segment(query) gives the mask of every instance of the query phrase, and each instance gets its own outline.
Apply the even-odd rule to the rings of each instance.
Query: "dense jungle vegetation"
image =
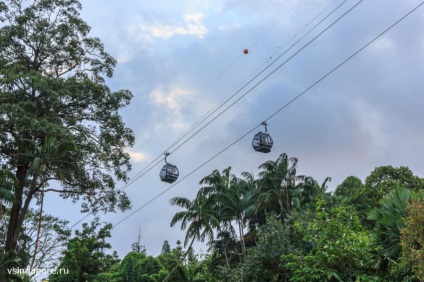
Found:
[[[259,167],[260,171],[257,177],[247,172],[238,177],[231,173],[231,166],[221,171],[215,170],[200,181],[198,193],[194,199],[177,197],[170,200],[170,204],[182,207],[170,221],[171,226],[179,227],[186,232],[186,236],[172,246],[168,241],[164,241],[161,254],[155,257],[149,255],[138,237],[130,247],[131,251],[121,261],[107,240],[110,236],[111,223],[103,226],[96,220],[84,226],[72,235],[57,218],[50,217],[50,226],[46,220],[45,231],[62,238],[62,245],[66,246],[59,260],[58,269],[69,269],[69,274],[50,275],[49,281],[371,281],[422,281],[424,260],[422,247],[424,219],[424,180],[414,175],[408,167],[377,166],[363,182],[355,176],[347,177],[334,192],[326,192],[327,178],[321,185],[310,176],[297,175],[296,170],[297,159],[281,154],[277,160],[266,162]],[[3,256],[1,262],[3,266],[28,266],[32,255],[21,248],[21,254],[26,260],[13,260]],[[196,253],[191,246],[195,240],[208,242],[208,253]],[[31,237],[22,238],[22,243],[31,245]],[[36,210],[32,216],[35,225],[38,218]],[[26,281],[27,277],[15,277],[17,281]],[[29,231],[37,228],[28,226]]]

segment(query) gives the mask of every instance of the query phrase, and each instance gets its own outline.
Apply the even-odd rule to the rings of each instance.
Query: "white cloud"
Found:
[[[243,27],[242,26],[240,23],[236,22],[235,23],[224,25],[220,25],[218,26],[218,30],[223,31],[235,29],[239,29]]]
[[[383,37],[376,41],[371,45],[370,46],[370,50],[374,51],[376,53],[383,54],[383,53],[392,51],[394,47],[394,44],[391,38],[387,36],[385,37]]]
[[[165,24],[153,25],[142,24],[136,27],[145,32],[144,39],[151,41],[155,38],[168,39],[176,35],[183,35],[196,36],[202,39],[208,31],[203,22],[205,14],[201,13],[194,13],[192,14],[187,14],[183,15],[183,22],[185,23],[175,26]]]
[[[147,159],[147,158],[146,154],[139,152],[138,152],[128,149],[123,150],[130,156],[131,161],[138,163],[143,161]]]
[[[134,55],[131,51],[127,50],[121,50],[116,57],[118,63],[122,63],[129,62],[133,59]]]
[[[150,93],[150,96],[154,103],[158,105],[163,105],[167,107],[169,109],[175,112],[181,109],[182,104],[181,101],[185,97],[189,96],[193,93],[187,89],[177,88],[169,91],[164,89],[160,87],[155,89]]]

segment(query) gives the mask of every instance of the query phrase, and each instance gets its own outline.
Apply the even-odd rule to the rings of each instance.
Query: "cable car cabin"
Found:
[[[179,176],[179,172],[177,167],[171,164],[167,163],[163,166],[163,167],[160,172],[160,177],[161,181],[169,183],[172,183],[177,180],[178,176]]]
[[[269,153],[271,150],[273,143],[273,141],[271,137],[268,133],[264,132],[258,132],[254,137],[252,141],[252,145],[255,151],[265,153]]]

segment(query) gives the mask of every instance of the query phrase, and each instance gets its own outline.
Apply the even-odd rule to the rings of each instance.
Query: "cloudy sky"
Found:
[[[108,52],[119,61],[113,76],[107,83],[113,90],[130,89],[134,95],[131,104],[121,112],[124,122],[135,132],[136,140],[134,148],[128,148],[133,164],[132,177],[139,173],[209,112],[233,95],[232,99],[206,120],[207,123],[236,99],[242,98],[172,154],[167,160],[179,166],[181,179],[256,126],[305,90],[403,16],[422,2],[413,0],[365,0],[312,42],[306,45],[356,4],[359,0],[243,0],[162,0],[152,1],[82,0],[81,17],[92,27],[91,36],[100,37]],[[348,176],[355,175],[363,180],[375,167],[384,165],[407,166],[417,175],[424,178],[424,101],[423,97],[424,73],[424,7],[421,7],[357,55],[268,121],[268,129],[275,142],[270,154],[255,153],[251,146],[253,132],[114,228],[110,242],[122,258],[129,250],[141,229],[142,242],[150,255],[158,255],[165,239],[174,247],[176,241],[185,239],[179,227],[170,228],[171,217],[180,209],[169,205],[169,199],[177,195],[193,199],[199,187],[198,181],[215,169],[222,170],[230,165],[236,174],[246,171],[257,173],[257,166],[268,160],[275,160],[281,152],[298,158],[298,173],[313,176],[320,184],[328,175],[333,179],[328,188],[332,190]],[[101,216],[101,221],[117,223],[171,186],[159,180],[160,163],[125,189],[134,205],[131,211]],[[46,211],[74,222],[80,219],[79,208],[60,199],[46,203]],[[250,51],[243,55],[244,48]]]

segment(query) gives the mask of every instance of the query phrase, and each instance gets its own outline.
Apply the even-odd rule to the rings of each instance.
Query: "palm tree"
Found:
[[[175,197],[170,200],[171,205],[176,205],[185,209],[185,211],[177,212],[172,219],[170,224],[172,228],[176,223],[181,221],[181,230],[186,230],[187,228],[184,244],[186,247],[191,237],[191,242],[182,260],[183,262],[188,254],[193,244],[196,239],[202,242],[207,238],[212,243],[214,236],[213,232],[214,228],[219,228],[219,221],[213,209],[210,209],[206,203],[206,198],[198,194],[196,198],[192,201],[189,200],[183,197]],[[172,274],[179,266],[177,264],[164,280],[165,282],[170,278]]]
[[[171,205],[176,205],[185,209],[185,211],[177,212],[171,220],[171,228],[178,222],[181,221],[181,230],[186,230],[187,228],[184,244],[185,247],[191,237],[192,241],[189,248],[189,250],[196,238],[202,242],[207,238],[211,241],[214,239],[213,230],[219,226],[219,221],[214,210],[209,207],[206,203],[206,198],[199,195],[192,201],[191,201],[183,197],[175,197],[170,200]]]
[[[304,206],[306,204],[311,202],[317,195],[322,193],[321,188],[318,184],[316,180],[309,176],[305,176],[301,181],[301,182],[297,184],[297,188],[299,192],[299,204],[300,206]]]
[[[238,227],[238,231],[241,247],[241,251],[243,255],[245,252],[245,239],[244,230],[246,226],[247,222],[246,210],[247,210],[249,203],[249,199],[245,197],[247,192],[250,187],[248,183],[241,179],[237,178],[233,178],[232,184],[221,196],[222,207],[221,216],[222,220],[226,222],[231,225],[231,222],[235,221]]]
[[[276,161],[268,161],[258,167],[263,170],[259,174],[260,179],[259,182],[259,191],[257,206],[259,209],[263,209],[268,212],[272,211],[276,211],[281,219],[290,211],[294,203],[298,203],[299,192],[297,183],[306,177],[302,176],[296,176],[296,170],[297,158],[288,158],[287,154],[283,153],[278,157]]]
[[[375,227],[372,232],[373,233],[376,244],[381,247],[383,256],[382,262],[396,261],[401,256],[402,250],[400,241],[401,235],[401,230],[405,227],[404,223],[404,219],[407,218],[406,206],[411,196],[411,192],[405,188],[401,188],[394,191],[385,198],[380,201],[379,207],[373,209],[369,214],[368,219],[375,221]]]
[[[231,174],[231,166],[222,171],[222,175],[218,170],[214,170],[211,174],[203,178],[199,183],[205,185],[199,191],[198,195],[203,196],[207,198],[207,204],[218,214],[221,225],[221,230],[224,230],[222,234],[223,239],[228,237],[224,233],[234,234],[233,221],[237,225],[241,251],[241,255],[245,253],[244,230],[247,222],[246,211],[248,202],[245,196],[249,188],[249,184],[245,180],[238,178],[233,174]]]
[[[240,247],[239,241],[237,239],[237,235],[235,230],[233,226],[228,224],[222,226],[219,232],[217,233],[216,238],[213,242],[207,252],[212,252],[212,256],[213,258],[209,266],[212,272],[217,266],[225,264],[229,267],[236,265],[240,262],[240,253],[237,251]]]

